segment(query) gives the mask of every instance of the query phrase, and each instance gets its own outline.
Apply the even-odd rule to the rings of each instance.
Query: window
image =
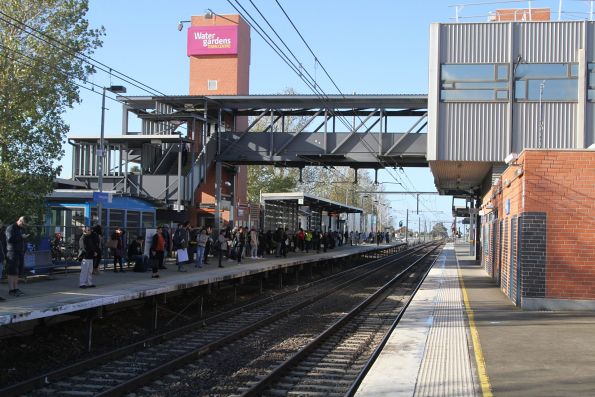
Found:
[[[587,97],[589,101],[595,101],[595,63],[589,63],[588,66],[588,90]]]
[[[562,63],[564,64],[519,64],[515,72],[515,99],[525,101],[537,101],[541,100],[556,101],[576,101],[578,98],[578,64]]]
[[[508,65],[504,64],[462,64],[458,65],[448,64],[441,67],[441,100],[446,101],[471,101],[475,100],[490,101],[497,101],[508,100],[508,91],[509,69]]]

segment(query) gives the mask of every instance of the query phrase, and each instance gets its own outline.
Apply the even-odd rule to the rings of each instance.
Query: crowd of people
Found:
[[[85,227],[78,243],[78,259],[81,264],[79,287],[83,289],[95,287],[92,276],[100,274],[100,264],[113,260],[113,272],[124,272],[131,267],[134,272],[145,272],[151,269],[151,278],[159,278],[159,271],[166,269],[165,262],[166,258],[173,258],[179,272],[186,272],[186,266],[192,265],[196,268],[201,268],[208,263],[210,257],[217,261],[218,267],[224,267],[224,261],[236,261],[240,264],[244,258],[259,259],[270,257],[285,257],[292,252],[325,252],[338,246],[371,243],[391,242],[389,233],[323,231],[316,229],[299,229],[292,233],[286,228],[279,227],[275,231],[243,227],[232,228],[228,226],[215,235],[212,226],[192,227],[189,222],[179,223],[173,232],[167,225],[159,226],[150,238],[145,240],[145,236],[139,235],[129,239],[125,230],[117,226],[106,238],[102,226]],[[27,224],[25,217],[19,217],[17,221],[5,228],[0,221],[0,268],[5,264],[2,273],[7,275],[10,296],[20,297],[24,294],[18,287],[19,276],[23,276],[24,268],[25,241],[28,236],[24,231]],[[145,250],[145,241],[149,244],[148,255]],[[111,259],[102,260],[104,255]]]

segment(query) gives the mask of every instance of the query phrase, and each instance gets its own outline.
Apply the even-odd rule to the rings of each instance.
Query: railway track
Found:
[[[33,396],[62,395],[115,396],[135,391],[135,395],[151,395],[160,389],[155,387],[164,378],[184,388],[184,371],[193,371],[205,363],[209,366],[215,356],[226,357],[226,352],[243,351],[234,344],[258,341],[281,332],[277,331],[279,324],[287,326],[296,317],[303,317],[299,312],[331,295],[340,293],[350,295],[354,285],[367,278],[380,274],[382,270],[417,254],[411,250],[397,255],[398,259],[388,257],[376,260],[314,283],[308,286],[272,299],[257,302],[216,317],[169,332],[57,371],[0,391],[2,396],[21,395]],[[215,392],[230,393],[235,385]],[[224,374],[226,366],[224,358],[221,367]],[[196,390],[196,386],[188,385],[192,390]],[[219,385],[211,385],[216,391]],[[159,381],[150,384],[154,379]],[[203,389],[208,389],[208,383]]]
[[[370,358],[387,334],[393,329],[412,296],[425,277],[436,256],[426,259],[434,251],[429,251],[427,255],[419,259],[397,275],[373,294],[294,355],[280,364],[265,377],[252,384],[250,388],[243,390],[242,397],[263,396],[344,396],[356,391],[352,386],[358,379],[359,375],[371,364]],[[405,287],[401,281],[408,276],[414,276],[415,281],[408,281],[409,287],[416,286],[409,293],[407,304],[401,302]],[[425,261],[427,266],[415,266]]]

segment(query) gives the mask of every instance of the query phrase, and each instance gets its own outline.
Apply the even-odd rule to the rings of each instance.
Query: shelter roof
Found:
[[[262,200],[266,202],[268,201],[287,202],[285,203],[296,202],[301,205],[326,211],[340,213],[363,213],[362,209],[326,199],[317,197],[303,192],[288,192],[284,193],[262,193]]]

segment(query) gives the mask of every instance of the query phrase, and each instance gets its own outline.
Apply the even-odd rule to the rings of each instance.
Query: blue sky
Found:
[[[278,0],[343,93],[374,94],[427,94],[428,33],[431,22],[453,22],[455,14],[454,2],[431,0],[412,2],[388,0]],[[103,47],[96,51],[93,58],[168,95],[188,95],[189,63],[186,53],[186,35],[175,28],[178,22],[203,13],[209,8],[220,15],[237,13],[226,0],[90,0],[88,17],[92,27],[104,26],[106,30]],[[264,42],[256,33],[252,31],[252,51],[250,94],[275,94],[292,87],[297,93],[312,94],[305,85]],[[314,70],[314,59],[285,18],[274,0],[252,0],[310,72],[329,95],[338,93],[319,67]],[[68,112],[65,117],[71,128],[70,136],[100,135],[101,95],[82,90],[83,102]],[[421,212],[421,223],[439,220],[450,222],[451,198],[421,195],[420,211],[436,210],[441,212]],[[432,176],[428,169],[406,169],[405,173],[393,172],[409,191],[435,191]],[[527,8],[527,1],[464,7],[460,10],[461,22],[486,21],[488,12],[499,8]],[[105,136],[120,134],[121,109],[118,103],[107,101]],[[416,210],[415,196],[388,196],[395,219],[404,219],[406,209]],[[100,71],[90,79],[93,83],[104,86],[125,83]],[[548,6],[557,11],[559,1],[532,1],[533,8]],[[582,12],[589,12],[588,6],[582,2],[568,2],[568,8]],[[71,177],[70,150],[62,161],[65,177]],[[128,95],[147,95],[147,93],[127,84]],[[252,14],[257,15],[249,0],[241,0],[241,4]],[[393,183],[395,179],[383,171],[380,175],[381,180]],[[386,190],[398,190],[399,186],[386,184]]]

